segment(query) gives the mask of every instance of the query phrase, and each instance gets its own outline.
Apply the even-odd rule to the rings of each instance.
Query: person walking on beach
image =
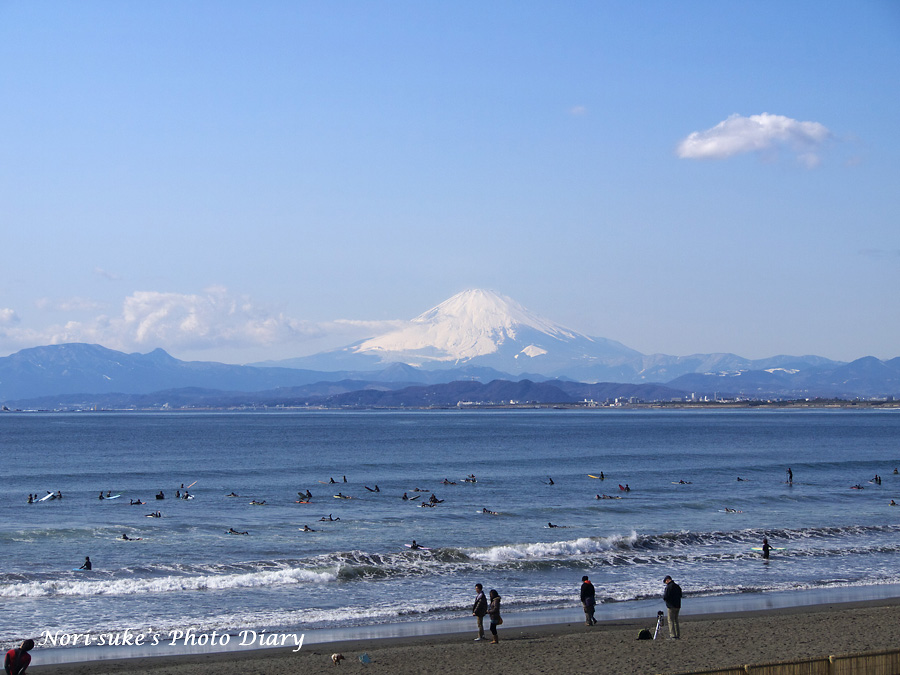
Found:
[[[4,666],[7,675],[20,675],[26,671],[31,660],[30,651],[35,645],[34,641],[29,638],[22,642],[20,647],[9,650],[6,655]]]
[[[497,626],[502,624],[502,618],[500,614],[500,607],[501,597],[496,590],[492,589],[489,594],[490,600],[488,611],[490,618],[490,631],[493,637],[491,644],[496,644],[500,641],[498,639]]]
[[[585,615],[586,625],[591,626],[596,625],[597,621],[594,616],[595,608],[595,590],[587,575],[583,576],[580,595]]]
[[[663,598],[667,608],[667,621],[670,637],[674,639],[680,639],[679,614],[681,606],[682,594],[682,590],[679,585],[675,583],[671,576],[667,576],[663,579],[666,586],[664,591]]]
[[[488,603],[483,591],[483,585],[478,582],[475,586],[476,594],[472,612],[476,619],[478,631],[478,636],[474,641],[480,641],[484,639],[484,634],[483,619],[488,609]]]

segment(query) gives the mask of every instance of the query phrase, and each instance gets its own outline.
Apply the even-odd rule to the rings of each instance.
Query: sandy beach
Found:
[[[691,615],[687,603],[682,615],[682,640],[637,641],[638,630],[655,625],[654,619],[609,621],[590,628],[577,622],[524,628],[500,628],[500,644],[473,641],[474,632],[398,639],[368,640],[310,645],[295,653],[282,648],[235,653],[158,657],[40,666],[40,649],[34,650],[31,672],[64,675],[213,675],[256,673],[264,675],[335,673],[330,654],[340,651],[346,658],[341,671],[401,674],[444,673],[529,673],[670,674],[735,666],[820,657],[836,654],[883,651],[897,648],[896,628],[900,614],[900,598],[840,604],[826,604],[765,611]],[[357,658],[365,652],[372,660],[367,666],[360,663]]]

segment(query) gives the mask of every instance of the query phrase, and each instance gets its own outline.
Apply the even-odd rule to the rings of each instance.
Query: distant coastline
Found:
[[[762,409],[769,410],[886,410],[891,411],[900,409],[900,401],[815,399],[811,400],[784,400],[697,401],[594,403],[462,403],[455,405],[411,406],[382,406],[370,405],[348,406],[299,405],[232,406],[130,407],[74,407],[22,409],[11,409],[4,406],[0,414],[49,413],[167,413],[230,412],[234,413],[283,412],[423,411],[445,411],[552,410],[577,411],[678,410],[701,410],[705,411]]]

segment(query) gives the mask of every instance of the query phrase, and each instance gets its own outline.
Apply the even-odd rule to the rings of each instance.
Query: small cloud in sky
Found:
[[[577,105],[569,109],[569,113],[574,116],[581,116],[586,115],[588,111],[586,106],[582,105]]]
[[[14,324],[19,322],[19,318],[17,314],[14,309],[8,308],[0,308],[0,325],[9,325]]]
[[[96,301],[81,297],[76,296],[74,297],[58,299],[40,298],[35,301],[35,305],[38,309],[69,312],[83,311],[98,311],[102,309],[103,305]]]
[[[108,280],[114,281],[118,281],[122,278],[117,274],[110,272],[99,267],[94,270],[95,275],[102,277]]]
[[[780,115],[764,113],[747,117],[734,114],[710,129],[691,133],[677,145],[677,154],[682,159],[725,159],[740,154],[753,152],[768,154],[784,149],[794,154],[801,163],[810,168],[816,166],[820,161],[819,150],[834,136],[825,126],[817,122],[797,120]]]

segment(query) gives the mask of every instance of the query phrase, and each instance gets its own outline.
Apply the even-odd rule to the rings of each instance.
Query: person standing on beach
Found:
[[[591,626],[595,625],[598,621],[594,618],[595,606],[595,590],[587,575],[583,576],[580,594],[586,621],[586,625]]]
[[[474,641],[480,641],[484,639],[484,634],[483,619],[488,609],[488,603],[483,591],[483,585],[478,582],[475,586],[476,594],[472,612],[476,619],[478,631],[478,636]]]
[[[671,639],[680,639],[680,628],[678,619],[681,607],[682,591],[681,587],[675,583],[671,576],[667,576],[663,579],[666,586],[663,596],[667,609],[667,623]]]
[[[496,590],[492,589],[489,594],[490,598],[490,604],[488,609],[488,613],[490,617],[490,631],[493,637],[491,644],[496,644],[500,641],[498,639],[497,626],[502,624],[502,618],[500,614],[500,605],[501,597]]]
[[[35,645],[34,641],[29,638],[22,642],[20,647],[9,650],[6,655],[4,664],[7,675],[20,675],[25,672],[31,660],[30,651]]]

